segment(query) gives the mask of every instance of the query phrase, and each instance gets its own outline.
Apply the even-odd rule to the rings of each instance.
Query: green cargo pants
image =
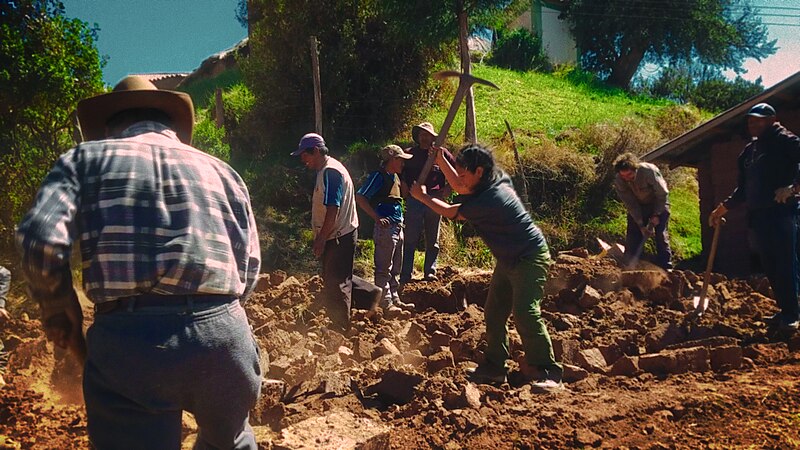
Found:
[[[516,328],[521,337],[525,354],[525,358],[528,365],[546,369],[555,366],[561,367],[555,360],[551,340],[540,312],[540,303],[542,299],[548,268],[551,262],[548,249],[545,245],[538,254],[522,260],[513,267],[497,264],[493,273],[486,303],[484,307],[485,313],[487,348],[486,353],[487,362],[498,367],[505,367],[509,354],[508,328],[507,324],[509,316],[513,313]]]

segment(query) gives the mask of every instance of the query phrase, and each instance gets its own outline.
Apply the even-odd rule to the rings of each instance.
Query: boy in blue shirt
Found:
[[[374,258],[375,270],[374,283],[384,291],[379,305],[386,310],[405,306],[400,303],[398,290],[399,286],[398,277],[401,270],[403,254],[403,217],[399,173],[403,171],[404,162],[412,157],[396,145],[388,145],[381,150],[381,169],[371,173],[356,194],[356,202],[361,209],[375,221],[373,237],[375,247]]]

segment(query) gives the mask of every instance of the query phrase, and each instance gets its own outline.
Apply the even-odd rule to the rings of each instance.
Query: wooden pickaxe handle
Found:
[[[434,74],[434,78],[441,79],[452,77],[459,77],[459,84],[452,101],[446,117],[438,134],[433,143],[433,147],[441,147],[445,141],[456,114],[465,96],[468,89],[475,83],[482,84],[498,89],[500,87],[489,81],[456,71],[442,71]],[[435,152],[430,152],[417,180],[418,183],[424,183],[435,161]]]

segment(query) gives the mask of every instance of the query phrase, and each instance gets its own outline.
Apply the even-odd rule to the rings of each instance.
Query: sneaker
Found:
[[[400,308],[404,310],[412,311],[415,310],[415,304],[411,303],[407,303],[398,299],[393,301],[393,305],[395,305]]]
[[[539,394],[549,394],[558,392],[564,389],[563,382],[550,379],[545,379],[531,383],[531,392]]]
[[[438,277],[434,274],[427,274],[423,279],[423,280],[429,282],[433,282],[438,281]]]
[[[507,376],[507,369],[488,364],[482,364],[475,368],[470,368],[466,369],[467,376],[471,381],[482,384],[502,384],[506,382]]]

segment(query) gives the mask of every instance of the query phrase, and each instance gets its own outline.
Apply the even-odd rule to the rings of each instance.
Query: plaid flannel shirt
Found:
[[[239,175],[224,162],[180,142],[174,131],[157,122],[144,121],[131,125],[119,138],[82,143],[61,156],[43,182],[33,206],[18,226],[16,238],[31,297],[41,304],[44,319],[64,310],[73,293],[70,258],[73,243],[79,235],[84,292],[95,304],[144,293],[168,295],[203,294],[235,295],[244,301],[253,290],[260,267],[260,249],[255,221],[247,188]]]

